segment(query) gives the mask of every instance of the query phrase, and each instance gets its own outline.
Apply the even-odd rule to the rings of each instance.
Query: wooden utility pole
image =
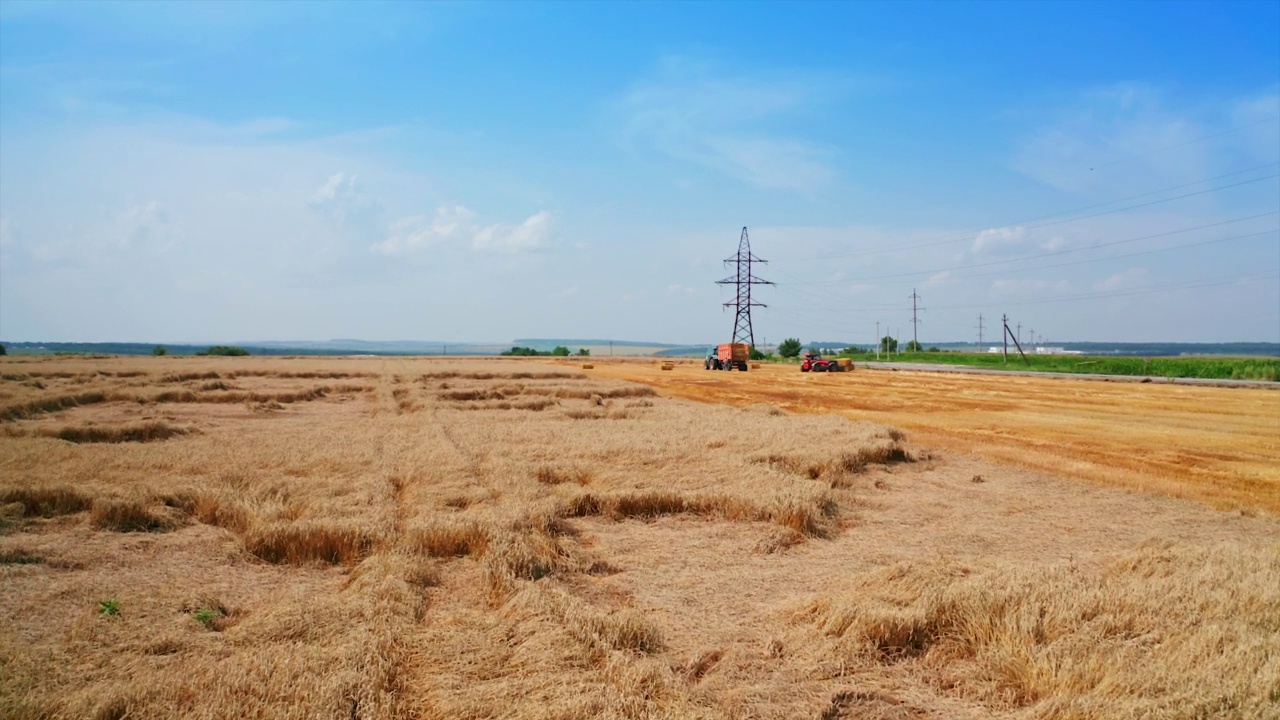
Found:
[[[1002,315],[1002,324],[1004,328],[1003,338],[1002,336],[1003,344],[1003,362],[1007,364],[1008,327],[1007,320],[1007,315]]]
[[[1027,365],[1030,366],[1030,363],[1022,349],[1018,338],[1013,335],[1013,331],[1009,327],[1007,321],[1007,315],[1002,315],[1003,330],[1004,338],[1004,360],[1007,365],[1007,350],[1008,340],[1012,337],[1019,354]]]

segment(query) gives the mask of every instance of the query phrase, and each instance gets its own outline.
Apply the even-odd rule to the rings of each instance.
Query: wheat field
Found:
[[[339,358],[5,358],[0,364],[0,716],[7,718],[514,718],[872,718],[1277,718],[1280,710],[1280,524],[1264,502],[1227,512],[1209,505],[1059,476],[910,438],[897,428],[765,403],[694,403],[578,365],[519,360]]]

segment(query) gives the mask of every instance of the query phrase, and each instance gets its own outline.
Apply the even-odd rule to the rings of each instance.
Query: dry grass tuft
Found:
[[[41,399],[13,405],[0,409],[0,422],[9,422],[29,418],[40,414],[59,411],[68,408],[105,402],[108,398],[104,392],[95,391],[71,395]]]
[[[641,397],[655,397],[658,393],[652,388],[645,385],[629,385],[617,387],[577,388],[560,388],[555,391],[555,396],[564,399],[576,399],[591,400],[597,396],[603,399],[611,399]]]
[[[44,561],[43,557],[32,551],[21,548],[9,548],[0,551],[0,565],[40,564]]]
[[[163,506],[157,508],[148,498],[126,498],[122,499],[98,499],[94,501],[90,515],[91,525],[98,529],[119,532],[167,532],[182,525],[180,517]]]
[[[354,565],[367,555],[375,545],[375,536],[364,528],[355,527],[350,524],[315,521],[300,521],[290,523],[282,522],[250,527],[243,539],[246,551],[272,564],[304,564],[318,561],[331,564]]]
[[[760,539],[753,548],[755,552],[763,554],[771,554],[783,552],[804,542],[806,538],[804,534],[791,528],[779,527]]]
[[[750,498],[717,493],[703,494],[661,490],[637,490],[608,493],[583,492],[561,501],[557,509],[558,517],[604,516],[616,520],[632,518],[650,520],[663,516],[683,514],[717,518],[738,522],[770,522],[808,537],[825,537],[831,532],[833,521],[838,513],[838,504],[823,493],[806,496],[791,494]]]
[[[22,517],[41,517],[48,518],[78,513],[89,509],[93,504],[92,498],[76,489],[65,486],[32,486],[8,489],[0,493],[0,503],[19,503],[22,507]]]
[[[177,383],[198,380],[217,380],[222,377],[217,371],[208,371],[206,372],[196,372],[176,373],[166,374],[160,378],[160,382],[165,383]]]
[[[488,380],[499,379],[503,380],[520,379],[549,380],[585,380],[589,378],[584,373],[556,371],[524,371],[502,372],[468,371],[438,371],[425,373],[419,376],[421,381],[428,382],[435,380],[460,379],[481,380]]]
[[[424,527],[416,527],[407,532],[406,546],[415,551],[433,557],[459,557],[484,554],[490,543],[490,531],[478,522],[467,520],[444,519],[430,524]]]
[[[1191,550],[1158,543],[1126,556],[1101,572],[1086,572],[1068,564],[1042,569],[992,568],[973,573],[940,572],[932,567],[901,567],[864,579],[865,588],[879,587],[891,602],[862,601],[818,600],[800,614],[828,636],[853,642],[831,646],[880,662],[921,662],[939,687],[999,711],[1038,704],[1040,717],[1165,716],[1172,712],[1189,717],[1264,717],[1274,709],[1280,666],[1274,643],[1280,628],[1280,544],[1258,555],[1233,547]]]
[[[511,600],[506,612],[530,611],[558,620],[575,638],[602,649],[649,654],[660,652],[665,645],[662,630],[638,612],[624,609],[610,613],[602,612],[567,592],[562,588],[540,584],[527,588]]]
[[[862,473],[871,465],[887,465],[917,461],[917,454],[899,444],[897,439],[885,439],[862,446],[853,451],[843,452],[836,456],[814,461],[808,457],[782,453],[771,453],[754,456],[751,462],[768,465],[786,473],[828,482],[834,488],[848,487],[852,476]]]
[[[547,465],[541,465],[534,472],[534,479],[545,485],[558,485],[566,483],[573,483],[579,485],[585,485],[590,483],[593,474],[588,470],[578,467],[562,469]]]
[[[42,436],[55,438],[74,443],[113,443],[136,442],[142,443],[160,441],[187,434],[190,430],[174,426],[162,421],[153,421],[141,424],[112,427],[90,426],[69,426],[58,429],[43,429],[39,432]]]

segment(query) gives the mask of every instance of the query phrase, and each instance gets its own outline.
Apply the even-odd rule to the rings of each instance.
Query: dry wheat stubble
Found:
[[[526,362],[443,362],[414,359],[152,359],[24,363],[0,384],[11,406],[48,408],[7,420],[1,441],[0,632],[17,641],[0,650],[0,714],[17,717],[511,717],[1167,717],[1182,711],[1207,717],[1262,717],[1276,698],[1274,605],[1275,519],[1220,514],[1192,505],[1093,487],[910,446],[898,432],[828,416],[795,417],[768,406],[743,410],[684,404],[608,378],[609,363],[589,374]],[[71,443],[36,428],[94,428],[94,438],[150,421],[196,430],[146,442]],[[46,402],[86,391],[114,399],[83,405]],[[251,404],[267,396],[291,399],[264,413]],[[98,616],[99,601],[118,600],[118,616]]]

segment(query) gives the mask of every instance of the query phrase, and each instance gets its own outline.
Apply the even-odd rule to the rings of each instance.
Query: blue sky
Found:
[[[788,337],[874,342],[876,324],[910,338],[910,294],[920,293],[922,343],[975,339],[979,313],[990,327],[1001,314],[1050,341],[1280,341],[1280,3],[571,3],[567,4],[5,3],[0,3],[0,339],[177,342],[335,338],[503,341],[519,337],[589,337],[684,342],[725,341],[734,325],[722,279],[744,225],[774,287],[758,288],[757,342]]]

